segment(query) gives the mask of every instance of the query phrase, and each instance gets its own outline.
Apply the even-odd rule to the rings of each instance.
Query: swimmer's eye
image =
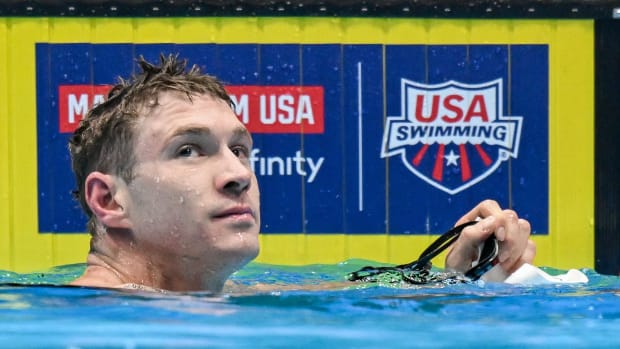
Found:
[[[196,146],[191,144],[189,144],[181,146],[177,152],[177,156],[180,157],[196,157],[200,155],[200,154],[197,147]]]
[[[249,154],[250,152],[248,148],[244,146],[235,146],[231,148],[231,150],[235,156],[236,156],[239,158],[245,158],[249,157]]]

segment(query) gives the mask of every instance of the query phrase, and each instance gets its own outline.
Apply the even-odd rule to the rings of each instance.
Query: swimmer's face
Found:
[[[171,261],[199,262],[220,270],[234,271],[255,257],[258,252],[258,237],[260,221],[258,184],[250,165],[249,156],[252,146],[251,136],[226,102],[206,95],[194,96],[191,103],[185,95],[174,93],[166,93],[159,96],[159,105],[150,114],[140,118],[135,129],[136,134],[134,178],[126,187],[130,198],[127,210],[136,242],[143,248],[159,254],[170,255]]]

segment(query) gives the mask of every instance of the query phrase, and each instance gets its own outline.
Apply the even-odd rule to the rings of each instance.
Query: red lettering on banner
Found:
[[[322,86],[258,86],[242,85],[240,86],[227,86],[226,88],[236,106],[235,113],[251,133],[293,133],[322,134],[324,130],[324,94]],[[104,101],[112,85],[60,85],[59,90],[59,132],[64,133],[72,133],[93,106]]]
[[[61,85],[59,88],[59,133],[72,133],[78,127],[80,122],[86,115],[93,106],[104,101],[112,85]]]
[[[489,122],[489,117],[486,106],[487,104],[483,95],[464,96],[456,94],[442,95],[444,94],[417,94],[415,102],[415,117],[418,122],[423,123],[434,123],[438,118],[447,123],[469,122],[474,118],[480,118],[482,122]]]
[[[322,134],[324,130],[324,92],[322,86],[265,86],[248,85],[244,86],[227,86],[226,88],[236,106],[235,112],[251,133],[291,133]]]

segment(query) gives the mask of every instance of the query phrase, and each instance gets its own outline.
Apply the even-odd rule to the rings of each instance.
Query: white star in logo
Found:
[[[444,157],[446,160],[446,166],[455,165],[453,166],[458,166],[458,162],[457,161],[460,157],[460,156],[455,154],[453,150],[452,151],[451,149],[449,154],[444,156]]]

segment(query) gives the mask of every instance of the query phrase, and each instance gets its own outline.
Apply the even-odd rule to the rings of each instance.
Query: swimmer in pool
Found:
[[[252,137],[233,112],[233,104],[220,81],[200,71],[196,65],[186,70],[187,63],[170,54],[157,65],[139,59],[140,73],[128,80],[121,80],[110,92],[107,100],[92,109],[71,138],[69,146],[77,182],[76,197],[89,218],[88,225],[91,239],[85,272],[72,285],[99,287],[136,287],[174,291],[207,291],[215,293],[227,291],[231,283],[227,281],[230,275],[255,258],[259,251],[260,209],[259,190],[256,177],[251,168]],[[446,268],[465,272],[477,257],[479,246],[493,233],[500,242],[499,261],[502,268],[508,273],[533,260],[536,247],[530,239],[530,225],[513,211],[502,209],[495,201],[485,200],[464,215],[456,224],[480,218],[479,223],[465,228],[446,257]]]

